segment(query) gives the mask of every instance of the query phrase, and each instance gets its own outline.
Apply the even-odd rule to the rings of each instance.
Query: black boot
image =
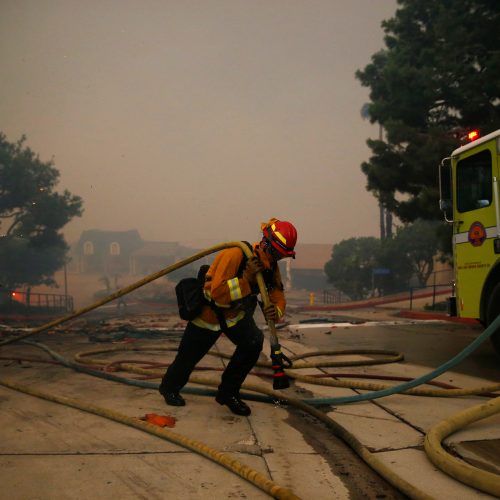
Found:
[[[164,398],[167,405],[174,406],[185,406],[186,404],[185,400],[184,399],[180,394],[179,392],[173,391],[169,392],[165,391],[160,391],[160,392]]]
[[[240,399],[239,395],[229,395],[219,392],[218,392],[215,399],[221,405],[226,405],[230,409],[232,413],[243,416],[247,416],[251,414],[251,410],[249,406]]]

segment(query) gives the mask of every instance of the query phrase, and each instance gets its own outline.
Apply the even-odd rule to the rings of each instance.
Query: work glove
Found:
[[[269,304],[268,306],[263,309],[263,313],[266,320],[267,321],[271,321],[275,322],[279,319],[278,316],[278,311],[275,305],[273,304]]]
[[[254,285],[256,282],[256,276],[258,272],[263,270],[264,268],[262,263],[257,257],[253,256],[253,257],[248,258],[243,273],[243,277],[248,281],[250,285]]]

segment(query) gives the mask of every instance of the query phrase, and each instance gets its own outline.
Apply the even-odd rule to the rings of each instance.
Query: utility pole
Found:
[[[390,235],[387,233],[389,232],[388,227],[386,231],[385,218],[385,211],[383,206],[379,200],[379,205],[380,235],[380,239],[383,240]],[[383,141],[383,128],[381,124],[379,124],[379,141]]]
[[[390,238],[392,235],[392,214],[388,211],[386,211],[379,200],[379,213],[380,235],[380,239]],[[369,107],[369,103],[364,103],[360,111],[361,117],[364,119],[370,119]],[[383,141],[383,126],[379,122],[379,141]]]
[[[67,273],[67,265],[66,260],[65,258],[64,265],[64,288],[65,304],[65,308],[67,312],[68,310],[68,292]]]

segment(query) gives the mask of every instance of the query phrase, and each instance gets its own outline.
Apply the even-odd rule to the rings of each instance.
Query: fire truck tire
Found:
[[[490,325],[500,313],[500,283],[497,283],[492,292],[489,299],[488,304],[486,317],[487,325]],[[497,329],[490,338],[493,345],[498,355],[500,356],[500,329]]]

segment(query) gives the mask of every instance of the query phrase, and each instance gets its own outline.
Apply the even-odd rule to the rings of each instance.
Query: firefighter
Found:
[[[290,222],[273,219],[261,225],[262,240],[252,245],[253,257],[246,259],[241,249],[237,247],[226,249],[217,254],[205,277],[204,293],[207,303],[198,317],[188,322],[179,346],[175,359],[166,371],[158,390],[169,406],[182,406],[186,404],[180,393],[196,365],[212,347],[223,332],[236,347],[236,348],[222,376],[215,399],[221,405],[226,405],[234,414],[246,416],[252,412],[249,406],[240,399],[239,391],[246,377],[257,361],[263,346],[263,333],[256,325],[253,316],[257,303],[258,288],[256,278],[257,273],[261,270],[269,294],[270,304],[262,310],[266,320],[278,321],[284,316],[286,301],[278,264],[279,259],[290,257],[295,258],[294,248],[297,240],[297,231]]]

